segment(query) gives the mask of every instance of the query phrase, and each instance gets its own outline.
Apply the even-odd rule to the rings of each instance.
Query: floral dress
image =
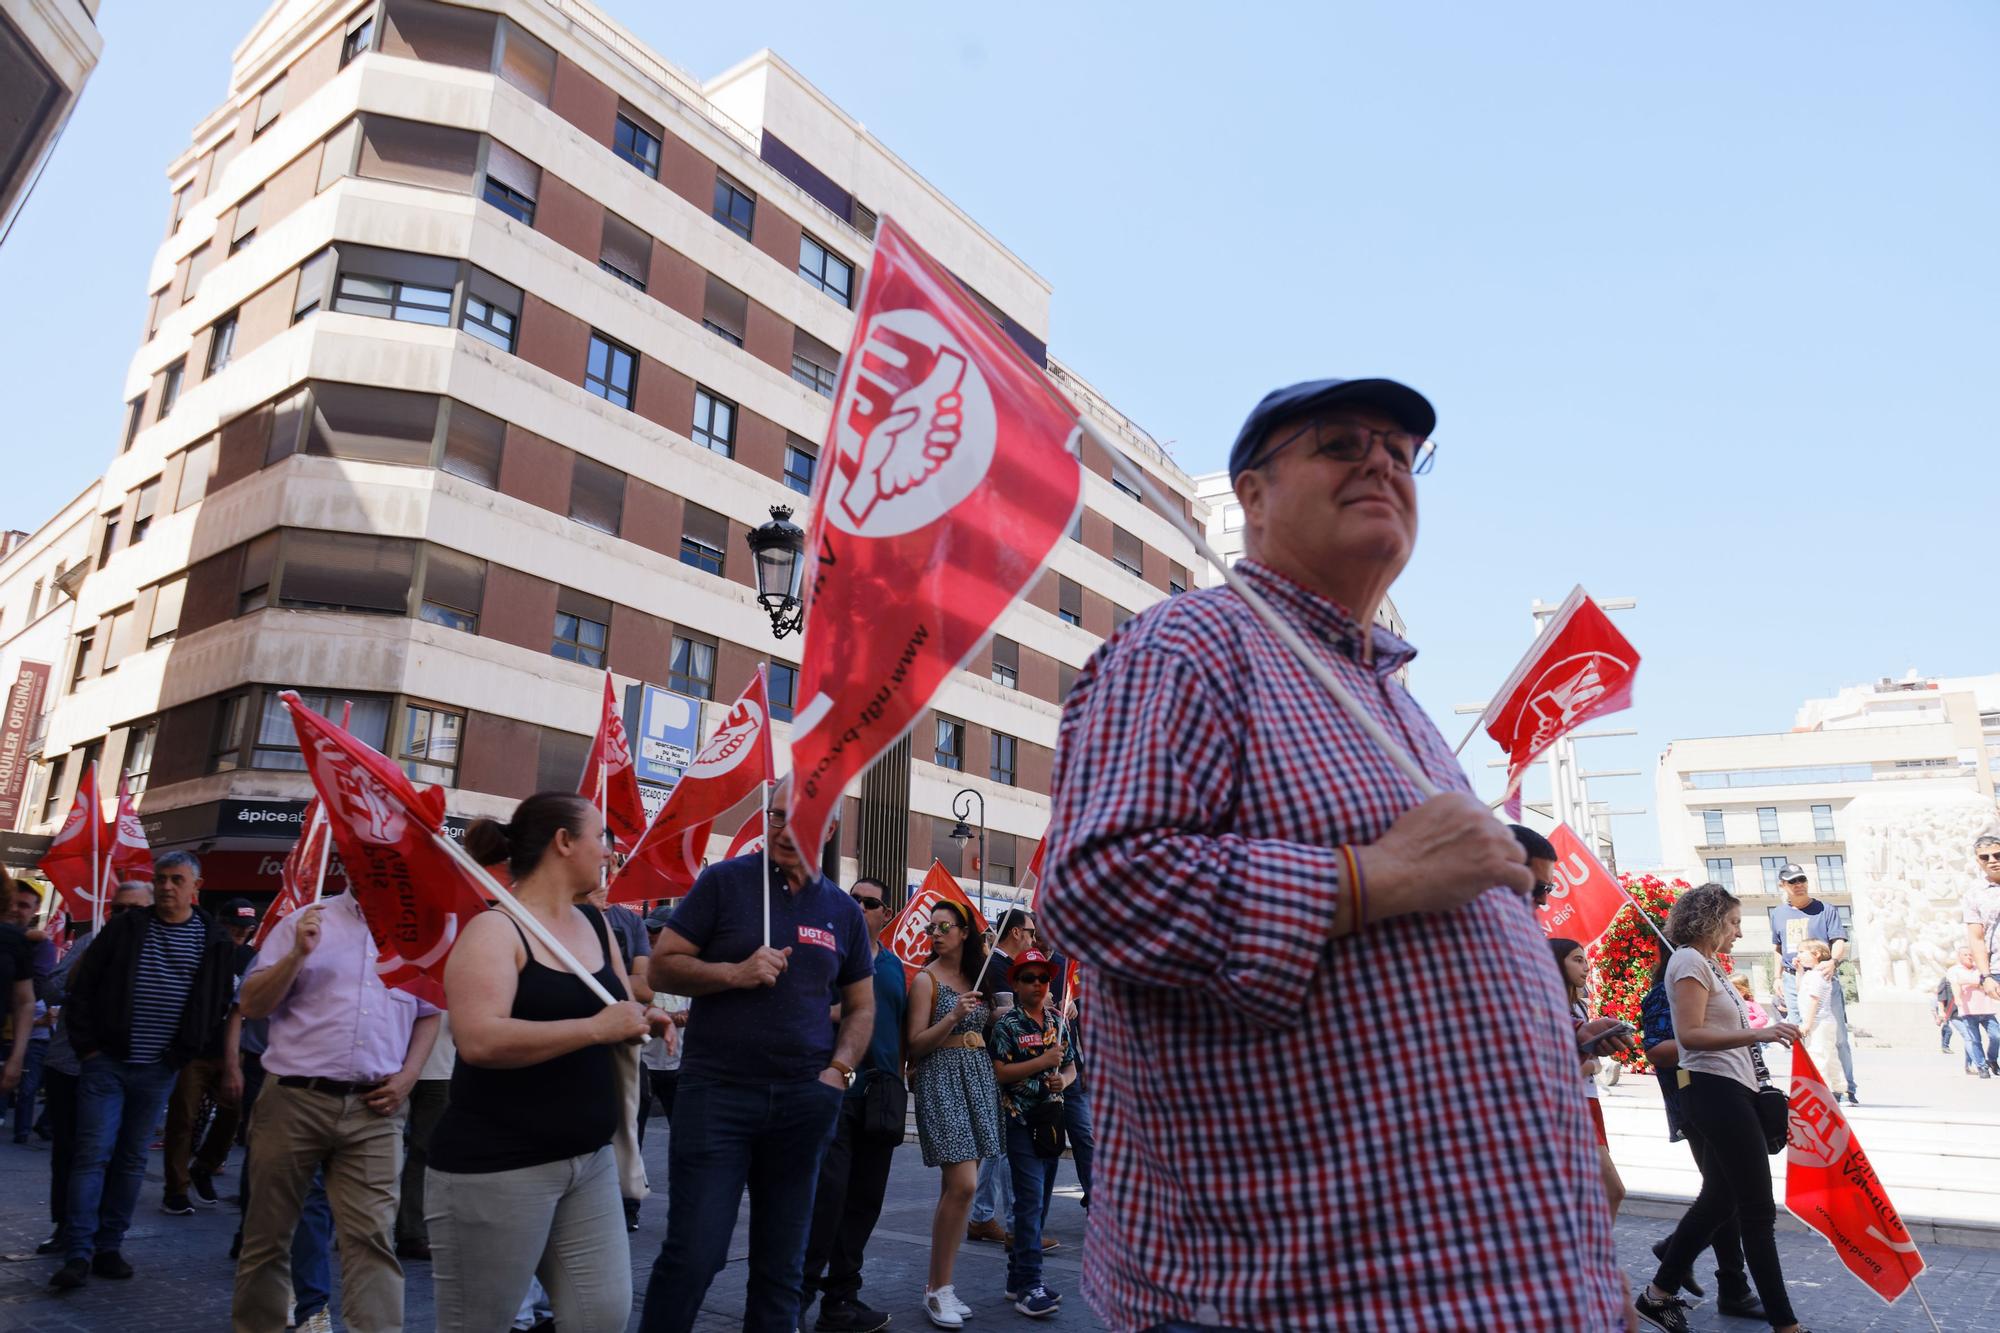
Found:
[[[982,1047],[953,1047],[933,1051],[917,1065],[914,1076],[918,1138],[926,1167],[998,1157],[1003,1150],[997,1087],[990,1052]],[[983,1031],[990,1010],[984,1002],[962,1009],[958,992],[939,979],[931,1021],[935,1023],[951,1010],[963,1009],[951,1035]]]

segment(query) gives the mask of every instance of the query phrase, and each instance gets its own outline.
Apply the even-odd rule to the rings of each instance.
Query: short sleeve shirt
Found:
[[[1052,1006],[1045,1006],[1043,1023],[1037,1025],[1022,1008],[1010,1009],[994,1022],[992,1037],[992,1053],[996,1067],[1038,1058],[1059,1045],[1061,1040],[1059,1020]],[[1048,1085],[1048,1075],[1046,1071],[1025,1079],[1000,1085],[1000,1096],[1004,1111],[1016,1121],[1023,1121],[1032,1109],[1057,1096]]]
[[[1747,1030],[1748,1024],[1743,1013],[1742,1002],[1731,984],[1719,973],[1711,960],[1694,948],[1684,947],[1676,951],[1669,963],[1664,980],[1670,995],[1681,980],[1692,978],[1701,984],[1707,996],[1703,1026],[1727,1029]],[[1675,1038],[1680,1047],[1680,1067],[1689,1071],[1732,1078],[1754,1091],[1758,1085],[1749,1047],[1715,1051],[1691,1050],[1680,1034],[1676,1023]]]
[[[649,951],[649,942],[643,923],[631,909],[612,903],[601,912],[607,927],[617,944],[623,961],[623,971],[628,974],[633,971],[637,960],[647,958]]]
[[[1962,900],[1962,919],[1965,924],[1983,924],[1989,955],[1989,967],[2000,972],[2000,884],[1982,881],[1966,894]]]
[[[1819,1003],[1813,1014],[1813,1024],[1802,1026],[1802,1031],[1808,1032],[1829,1019],[1829,1011],[1832,1005],[1832,979],[1813,970],[1797,977],[1797,990],[1799,1002],[1799,1012],[1794,1018],[1803,1019],[1807,1000],[1817,999]]]
[[[1795,909],[1784,903],[1768,912],[1773,941],[1781,954],[1783,967],[1786,972],[1792,972],[1800,945],[1808,938],[1820,939],[1831,947],[1835,942],[1847,938],[1839,924],[1838,913],[1824,902],[1812,898],[1803,909]]]
[[[2000,1002],[1985,994],[1980,984],[1981,974],[1973,968],[1958,963],[1947,969],[1946,980],[1956,994],[1958,1012],[1967,1016],[1990,1015],[2000,1011]]]

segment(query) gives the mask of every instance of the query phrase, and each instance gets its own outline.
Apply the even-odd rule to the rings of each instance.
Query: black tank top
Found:
[[[598,1043],[534,1065],[510,1069],[482,1068],[459,1055],[451,1080],[449,1105],[432,1135],[428,1164],[441,1172],[472,1174],[520,1169],[592,1153],[612,1141],[621,1112],[613,1049]],[[603,1007],[582,980],[565,969],[554,969],[537,961],[518,922],[508,918],[521,935],[527,960],[519,973],[511,1017],[527,1022],[590,1018]],[[599,911],[584,903],[581,909],[596,929],[605,961],[595,976],[615,997],[627,992],[615,965],[618,956]]]

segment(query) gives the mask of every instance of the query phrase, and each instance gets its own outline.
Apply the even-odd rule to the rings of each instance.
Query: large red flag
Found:
[[[1842,1111],[1802,1044],[1792,1049],[1789,1134],[1786,1152],[1786,1203],[1788,1210],[1830,1242],[1847,1268],[1885,1302],[1894,1302],[1927,1267]]]
[[[789,813],[799,851],[816,869],[822,841],[846,785],[911,728],[948,676],[978,650],[1003,612],[1029,587],[1079,511],[1082,492],[1080,463],[1068,449],[1077,433],[1076,412],[949,274],[886,217],[879,220],[875,246],[832,414],[806,547],[815,563],[806,599],[801,696],[792,744],[795,778]]]
[[[713,735],[694,758],[610,887],[609,902],[624,902],[681,896],[691,887],[701,867],[698,849],[716,819],[774,777],[765,668],[761,666]]]
[[[617,709],[611,675],[606,672],[602,714],[578,792],[599,807],[619,853],[630,855],[646,829],[646,818],[625,726]]]
[[[744,821],[725,853],[725,859],[732,859],[739,856],[763,851],[766,844],[764,814],[760,809]]]
[[[154,862],[147,838],[128,789],[126,778],[120,776],[116,822],[109,841],[109,883],[114,887],[127,879],[152,880]]]
[[[1547,936],[1570,938],[1587,947],[1600,938],[1628,901],[1618,882],[1567,825],[1559,823],[1549,836],[1557,854],[1553,878],[1554,887],[1545,903],[1536,912],[1536,920]]]
[[[321,878],[330,855],[332,835],[322,802],[316,794],[308,804],[303,816],[302,833],[281,865],[281,890],[268,909],[252,941],[253,948],[261,948],[265,939],[276,924],[294,911],[316,900],[320,892]]]
[[[97,769],[94,761],[84,769],[68,814],[38,866],[60,894],[74,917],[96,923],[103,913],[98,906],[105,899],[106,855],[110,849],[111,834],[104,825],[97,785]],[[149,863],[145,877],[150,880],[151,868]]]
[[[1531,646],[1528,653],[1494,695],[1480,723],[1509,756],[1507,792],[1516,793],[1522,771],[1554,741],[1589,719],[1630,707],[1634,677],[1640,661],[1637,652],[1579,585],[1574,589]]]
[[[379,947],[376,970],[385,985],[398,987],[443,1006],[443,968],[461,926],[486,907],[481,884],[437,842],[444,837],[444,788],[433,785],[420,793],[393,762],[306,706],[294,691],[281,694],[290,712],[307,768],[342,856],[348,883]]]
[[[976,906],[940,861],[934,861],[922,884],[903,909],[881,932],[880,942],[894,953],[906,969],[906,982],[930,960],[929,938],[925,931],[933,911],[940,902],[949,900],[961,904],[971,915],[975,930],[983,933],[988,925]]]

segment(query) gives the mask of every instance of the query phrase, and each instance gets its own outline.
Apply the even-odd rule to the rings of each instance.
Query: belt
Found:
[[[967,1032],[952,1035],[942,1042],[937,1049],[983,1049],[986,1044],[983,1034],[979,1032]]]
[[[381,1081],[361,1082],[351,1082],[315,1077],[293,1076],[280,1076],[276,1083],[282,1087],[303,1089],[342,1097],[371,1091],[381,1086]]]

